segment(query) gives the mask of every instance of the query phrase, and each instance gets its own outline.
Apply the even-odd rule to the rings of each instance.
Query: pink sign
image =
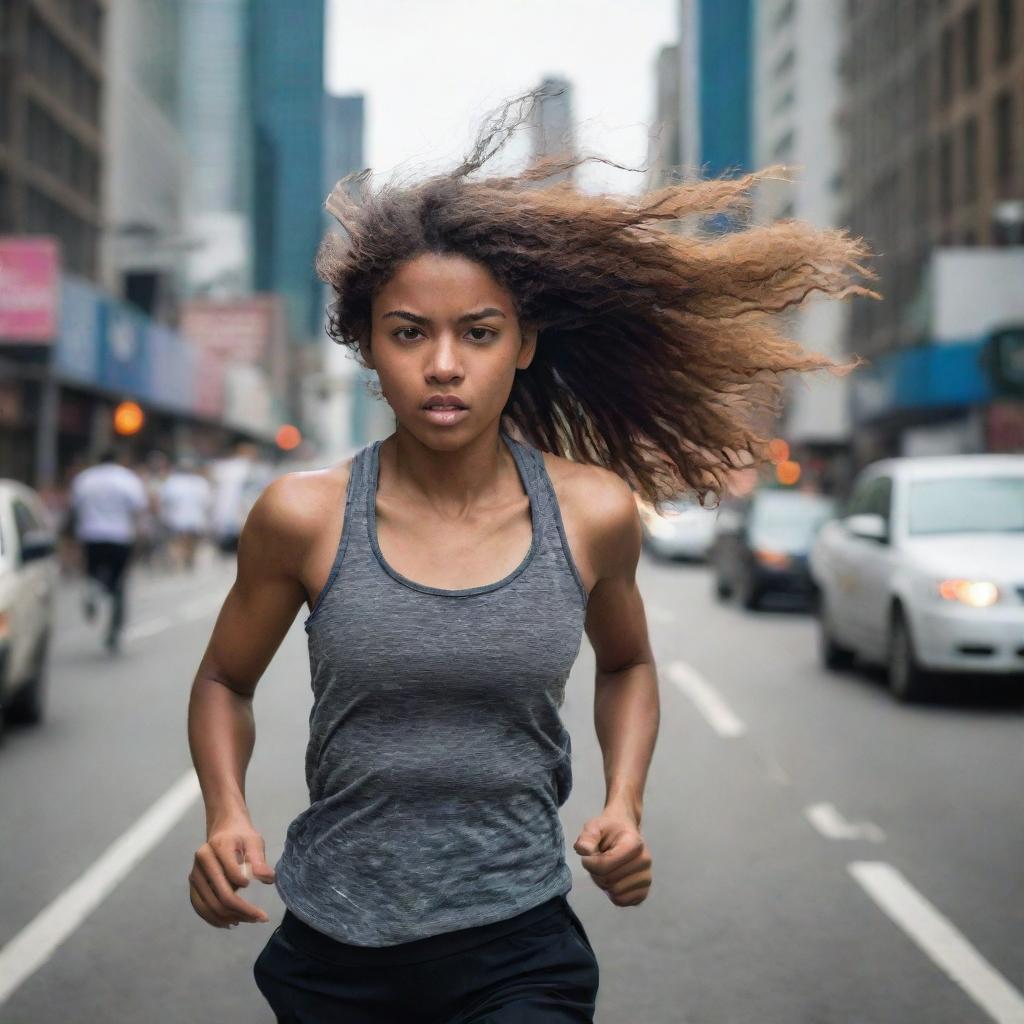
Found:
[[[0,236],[0,342],[50,342],[55,338],[58,328],[59,245],[55,238],[40,236]]]

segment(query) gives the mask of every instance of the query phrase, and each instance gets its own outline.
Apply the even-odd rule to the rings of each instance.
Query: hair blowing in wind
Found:
[[[671,184],[639,196],[583,193],[568,180],[546,181],[597,157],[547,159],[517,173],[488,176],[486,166],[530,116],[537,92],[508,101],[486,120],[469,155],[456,169],[409,184],[388,183],[370,190],[368,170],[341,180],[325,205],[344,227],[344,235],[327,235],[317,256],[317,272],[334,289],[328,332],[335,341],[357,350],[360,337],[368,337],[372,297],[403,262],[423,253],[459,254],[482,263],[514,297],[520,321],[540,329],[533,364],[518,372],[503,414],[504,425],[541,449],[614,470],[647,500],[658,503],[685,491],[721,495],[733,470],[768,460],[766,428],[782,404],[784,371],[847,373],[863,360],[838,364],[786,337],[780,315],[816,292],[837,299],[855,295],[879,297],[861,282],[873,279],[865,244],[844,232],[790,220],[714,233],[698,229],[701,222],[720,214],[738,221],[749,209],[751,188],[778,170]]]

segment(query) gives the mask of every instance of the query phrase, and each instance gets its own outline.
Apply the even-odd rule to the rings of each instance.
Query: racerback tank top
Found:
[[[580,649],[588,595],[569,549],[555,492],[539,450],[500,431],[513,456],[530,503],[533,541],[519,565],[500,581],[449,591],[411,581],[386,563],[376,537],[376,504],[380,440],[358,451],[351,464],[341,538],[327,583],[306,620],[313,696],[305,769],[310,804],[288,827],[284,850],[276,867],[277,888],[287,908],[312,927],[340,941],[362,946],[386,946],[507,919],[572,888],[558,810],[571,791],[571,742],[560,716],[566,681]]]

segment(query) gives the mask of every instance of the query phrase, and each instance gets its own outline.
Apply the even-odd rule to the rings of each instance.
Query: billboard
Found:
[[[200,299],[184,304],[180,322],[181,332],[201,349],[214,352],[226,363],[242,363],[263,367],[275,393],[283,392],[286,381],[286,338],[283,308],[280,297],[272,293],[235,300]]]
[[[48,343],[53,341],[59,329],[59,247],[56,238],[44,236],[0,236],[0,341],[18,343]]]

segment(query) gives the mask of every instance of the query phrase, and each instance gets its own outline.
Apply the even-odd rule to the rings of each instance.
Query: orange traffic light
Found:
[[[114,409],[113,422],[114,430],[118,435],[129,436],[138,433],[142,428],[145,422],[145,415],[141,407],[133,401],[123,401]]]
[[[293,450],[299,446],[302,442],[302,436],[300,430],[295,426],[291,424],[285,424],[280,427],[276,435],[276,443],[281,450],[289,451]]]
[[[801,474],[801,468],[799,463],[795,461],[786,460],[779,463],[776,467],[776,477],[779,483],[785,485],[793,485],[799,481]]]

